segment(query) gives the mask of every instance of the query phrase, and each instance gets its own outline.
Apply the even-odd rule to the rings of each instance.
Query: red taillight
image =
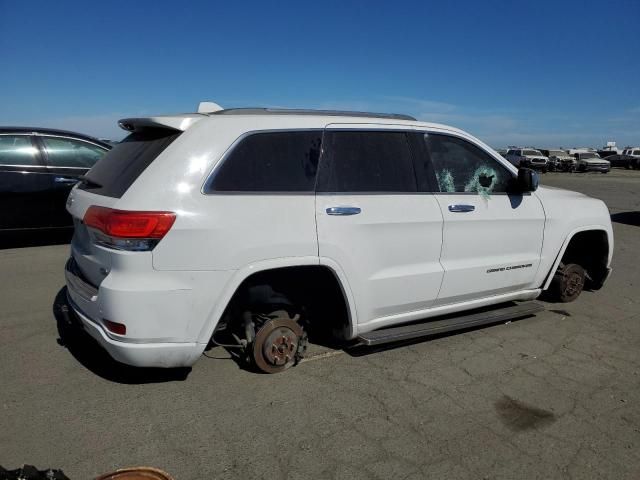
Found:
[[[107,329],[113,333],[120,335],[125,335],[126,333],[126,326],[123,324],[104,319],[103,320],[103,321]]]
[[[95,228],[99,230],[110,237],[123,238],[135,238],[158,239],[163,238],[170,229],[175,221],[176,217],[175,213],[171,212],[123,211],[97,206],[92,206],[86,211],[83,222],[89,227]]]

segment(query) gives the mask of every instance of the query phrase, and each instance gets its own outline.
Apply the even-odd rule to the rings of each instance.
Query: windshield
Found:
[[[523,155],[526,156],[543,156],[541,152],[537,150],[523,150]]]
[[[556,156],[558,157],[567,156],[567,153],[561,150],[551,150],[553,151],[549,151],[549,156]]]
[[[592,153],[582,153],[581,155],[580,153],[580,158],[583,159],[600,158],[598,154]]]

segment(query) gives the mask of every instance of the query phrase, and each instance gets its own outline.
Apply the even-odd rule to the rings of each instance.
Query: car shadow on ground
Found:
[[[68,304],[66,287],[63,287],[56,296],[53,305],[53,312],[57,325],[59,337],[57,341],[59,345],[67,349],[72,356],[84,367],[96,375],[111,382],[126,384],[137,384],[158,383],[185,380],[192,368],[175,368],[171,369],[159,368],[139,368],[126,365],[116,361],[87,333],[83,330],[81,325]]]
[[[611,220],[612,222],[624,224],[634,226],[640,226],[640,211],[629,211],[625,212],[616,213],[611,215]]]
[[[36,229],[24,231],[8,232],[0,232],[0,250],[7,249],[33,247],[53,245],[69,244],[73,234],[73,230],[64,228],[57,230],[42,230]]]

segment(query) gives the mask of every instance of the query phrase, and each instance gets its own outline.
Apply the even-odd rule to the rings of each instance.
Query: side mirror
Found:
[[[519,192],[531,192],[535,191],[538,187],[539,183],[539,178],[537,172],[531,169],[525,168],[520,168],[518,171],[517,183]]]

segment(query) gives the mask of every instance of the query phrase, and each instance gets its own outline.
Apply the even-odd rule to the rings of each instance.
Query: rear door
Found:
[[[0,134],[0,230],[7,230],[33,228],[40,228],[50,226],[50,206],[48,201],[49,179],[39,151],[32,135],[28,134]]]
[[[316,218],[321,262],[339,266],[346,277],[355,300],[359,325],[374,321],[381,325],[394,322],[386,317],[427,308],[436,300],[443,274],[439,261],[442,236],[442,217],[438,204],[432,195],[419,193],[413,164],[410,133],[400,130],[376,130],[364,126],[357,130],[351,125],[329,125],[325,131],[316,200]]]
[[[99,145],[80,139],[62,136],[38,135],[36,139],[42,150],[50,185],[49,196],[51,215],[50,222],[53,227],[73,227],[72,217],[66,211],[66,201],[71,189],[90,168],[107,153],[107,149]]]
[[[435,198],[439,204],[444,220],[442,253],[440,260],[444,269],[444,277],[437,301],[438,305],[456,303],[535,287],[533,283],[539,265],[545,219],[541,203],[534,194],[508,194],[515,175],[485,150],[463,138],[446,134],[428,133],[423,136],[429,158],[424,160],[432,163],[436,179]]]

